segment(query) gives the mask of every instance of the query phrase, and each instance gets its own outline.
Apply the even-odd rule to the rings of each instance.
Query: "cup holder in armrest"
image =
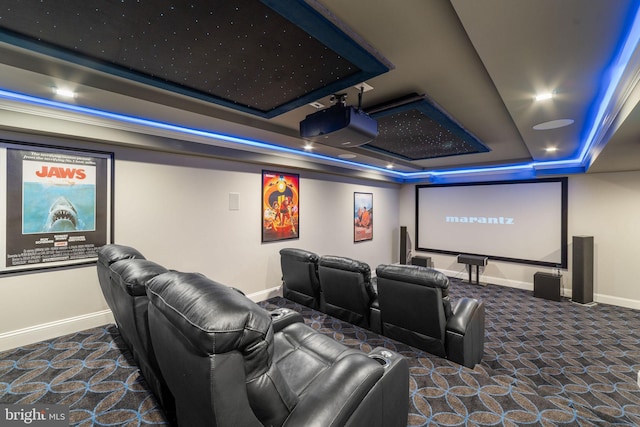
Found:
[[[390,360],[386,357],[385,357],[381,354],[369,354],[368,356],[369,358],[374,360],[384,367],[386,368],[390,363]]]
[[[290,324],[299,322],[304,323],[304,320],[301,314],[293,310],[286,308],[277,308],[269,312],[273,323],[274,328],[274,332],[278,332]]]
[[[278,308],[271,311],[270,312],[272,319],[276,319],[290,314],[294,311],[289,309],[283,308]]]
[[[373,360],[377,362],[381,365],[386,366],[389,364],[389,360],[385,358],[378,354],[373,354],[375,355],[369,355],[368,357]]]
[[[398,365],[404,358],[398,353],[394,351],[387,349],[383,347],[377,347],[371,351],[368,355],[368,357],[374,360],[388,370],[394,370],[396,365]]]

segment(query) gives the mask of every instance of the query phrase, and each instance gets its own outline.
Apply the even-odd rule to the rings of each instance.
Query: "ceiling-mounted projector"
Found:
[[[378,126],[376,121],[363,111],[347,105],[345,101],[346,95],[334,95],[340,97],[339,102],[335,105],[307,116],[300,124],[300,136],[304,139],[323,144],[343,148],[356,147],[368,143],[378,135]]]

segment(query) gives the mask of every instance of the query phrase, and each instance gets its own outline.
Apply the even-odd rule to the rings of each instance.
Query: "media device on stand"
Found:
[[[480,272],[480,266],[486,266],[488,262],[488,257],[485,256],[475,255],[459,254],[457,257],[457,262],[460,263],[467,264],[469,278],[468,281],[469,284],[474,284],[481,286],[486,286],[486,284],[481,283],[479,279]],[[472,266],[476,266],[476,278],[475,283],[472,280]]]

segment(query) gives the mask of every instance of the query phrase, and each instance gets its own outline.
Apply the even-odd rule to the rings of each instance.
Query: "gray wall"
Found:
[[[121,131],[83,125],[76,127],[66,124],[54,129],[57,134],[69,129],[65,137],[48,137],[24,134],[18,136],[26,141],[115,152],[114,217],[115,242],[135,246],[149,258],[170,268],[201,272],[220,282],[240,288],[256,300],[268,298],[280,287],[279,249],[289,246],[304,248],[323,254],[343,255],[366,261],[373,269],[378,264],[398,261],[399,225],[407,225],[412,233],[415,226],[415,186],[384,183],[379,181],[311,171],[307,169],[256,164],[86,142],[90,135],[104,141],[149,143],[149,137]],[[636,221],[636,212],[640,212],[640,171],[569,176],[569,235],[593,235],[595,239],[595,299],[599,302],[640,309],[640,289],[636,285],[635,242],[640,241],[640,228]],[[100,291],[94,266],[0,276],[0,350],[111,322],[112,318]],[[261,169],[272,169],[301,174],[300,239],[263,244],[260,238],[261,215],[260,211]],[[502,262],[490,262],[481,275],[482,281],[532,290],[533,274],[542,268]],[[357,192],[373,192],[375,217],[373,241],[354,243],[352,225],[353,194]],[[466,277],[465,267],[450,256],[432,255],[435,267],[455,276]],[[571,295],[571,268],[569,264],[569,270],[563,272],[564,296]],[[229,193],[239,193],[240,210],[229,210]],[[14,132],[0,131],[0,138],[19,140]]]
[[[244,163],[201,157],[95,144],[88,145],[62,139],[44,139],[32,135],[30,139],[115,152],[114,217],[115,242],[136,247],[148,258],[172,269],[200,272],[219,282],[239,288],[256,300],[266,299],[282,284],[278,250],[284,247],[304,248],[318,253],[348,256],[368,263],[372,266],[397,261],[399,185],[295,169]],[[0,350],[110,322],[110,314],[101,293],[94,266],[0,276]],[[280,242],[261,243],[261,169],[300,173],[300,239]],[[375,213],[373,241],[353,243],[353,192],[372,192]],[[239,210],[229,210],[229,193],[239,193]]]

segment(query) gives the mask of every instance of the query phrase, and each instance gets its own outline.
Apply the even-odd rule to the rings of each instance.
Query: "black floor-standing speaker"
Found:
[[[399,263],[402,265],[409,264],[409,260],[407,260],[407,227],[405,226],[401,226],[400,229],[400,245],[399,249],[400,253],[400,258]]]
[[[573,236],[572,277],[572,302],[583,304],[594,304],[593,293],[594,259],[594,240],[593,236]]]

